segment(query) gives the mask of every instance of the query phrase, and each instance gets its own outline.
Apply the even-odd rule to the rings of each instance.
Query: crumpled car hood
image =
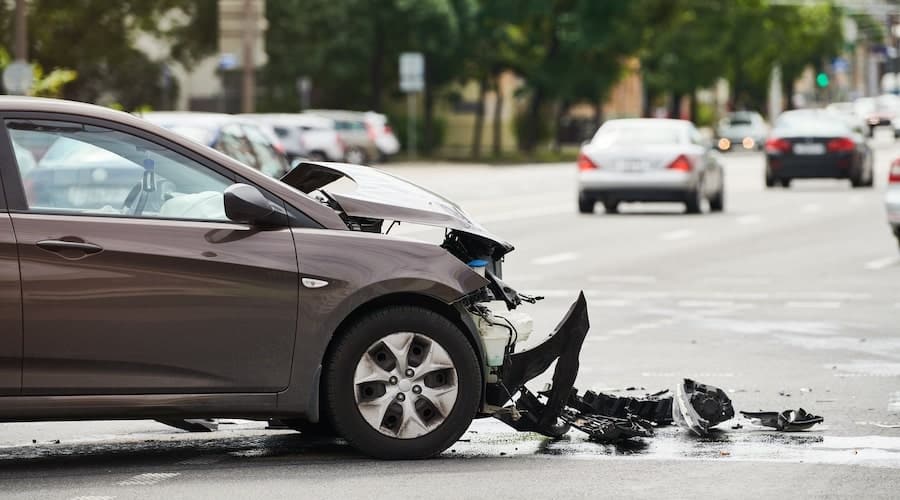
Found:
[[[489,231],[475,221],[459,206],[443,197],[411,182],[375,168],[350,164],[317,162],[302,162],[283,177],[281,181],[307,194],[344,177],[356,182],[356,189],[349,193],[326,192],[348,216],[392,220],[448,228],[483,238],[503,248],[505,254],[514,249],[512,245]]]

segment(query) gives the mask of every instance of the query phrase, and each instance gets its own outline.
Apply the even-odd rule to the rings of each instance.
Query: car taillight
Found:
[[[765,149],[767,153],[784,153],[789,152],[791,148],[791,142],[785,139],[776,139],[768,139],[765,144]]]
[[[589,157],[582,152],[579,155],[577,162],[578,167],[579,171],[584,171],[595,170],[600,167],[592,161]]]
[[[889,172],[889,183],[893,184],[896,183],[900,183],[900,157],[892,162]]]
[[[680,155],[666,168],[677,171],[688,172],[692,170],[692,165],[688,158],[684,155]]]
[[[342,151],[346,149],[346,145],[344,141],[340,136],[341,135],[336,135],[336,142],[338,146]]]
[[[855,144],[853,140],[848,138],[836,138],[829,141],[826,147],[828,152],[849,152],[855,150]]]

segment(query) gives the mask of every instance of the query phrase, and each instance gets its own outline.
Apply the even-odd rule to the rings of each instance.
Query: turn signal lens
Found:
[[[853,140],[848,138],[837,138],[830,140],[827,144],[827,151],[832,152],[850,152],[855,150],[855,144]]]
[[[578,167],[579,171],[584,171],[595,170],[599,168],[589,157],[582,152],[579,155],[577,162]]]
[[[668,169],[677,171],[688,172],[692,170],[692,166],[690,162],[686,156],[681,155],[677,158],[669,165]]]

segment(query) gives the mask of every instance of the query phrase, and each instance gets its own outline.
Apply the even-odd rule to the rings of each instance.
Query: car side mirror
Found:
[[[235,183],[224,190],[224,207],[226,215],[231,221],[258,226],[277,226],[286,224],[286,215],[283,209],[268,200],[256,187],[241,183]]]

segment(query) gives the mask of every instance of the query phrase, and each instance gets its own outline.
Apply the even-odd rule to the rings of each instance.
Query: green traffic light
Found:
[[[816,82],[819,87],[824,88],[828,86],[829,84],[829,78],[827,74],[823,72],[818,74],[816,78]]]

